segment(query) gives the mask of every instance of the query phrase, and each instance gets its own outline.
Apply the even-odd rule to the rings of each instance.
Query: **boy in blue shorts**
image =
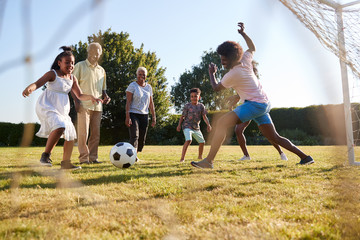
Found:
[[[237,124],[246,122],[253,119],[257,124],[260,131],[271,143],[279,145],[297,155],[300,159],[299,164],[303,165],[315,163],[313,158],[303,152],[290,141],[278,134],[269,114],[271,107],[270,102],[258,79],[255,75],[253,71],[252,61],[255,50],[255,46],[251,39],[244,31],[244,24],[239,22],[239,33],[244,39],[249,49],[244,52],[241,46],[237,43],[233,41],[227,41],[218,46],[217,52],[220,56],[223,67],[229,70],[224,76],[220,82],[217,81],[215,75],[217,71],[217,67],[213,62],[209,66],[210,83],[214,91],[220,91],[229,88],[233,88],[239,96],[243,104],[237,107],[234,111],[230,111],[217,121],[215,132],[212,138],[210,151],[206,158],[201,161],[195,162],[191,162],[191,165],[198,168],[213,168],[214,159],[226,136],[226,132],[228,128],[232,128]]]
[[[180,162],[184,162],[186,152],[188,147],[192,141],[193,136],[199,144],[199,150],[198,159],[202,159],[202,155],[204,147],[205,141],[202,132],[200,131],[200,127],[199,123],[201,122],[201,116],[207,125],[207,131],[210,132],[211,130],[211,126],[207,117],[207,112],[204,105],[199,102],[201,92],[199,88],[192,88],[190,91],[190,103],[187,103],[184,107],[182,115],[180,118],[179,123],[176,130],[180,132],[182,126],[185,138],[185,142],[183,146]]]

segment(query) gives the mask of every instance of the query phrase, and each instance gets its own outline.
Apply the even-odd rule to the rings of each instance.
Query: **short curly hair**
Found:
[[[225,42],[218,46],[217,51],[218,54],[225,57],[229,60],[232,61],[238,61],[242,58],[243,54],[243,50],[241,46],[237,42],[231,41],[225,41]]]
[[[193,88],[191,89],[190,90],[190,94],[193,93],[197,93],[199,96],[201,94],[201,90],[198,88]]]

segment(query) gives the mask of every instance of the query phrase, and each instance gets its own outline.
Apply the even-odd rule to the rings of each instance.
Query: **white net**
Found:
[[[281,0],[279,1],[289,8],[306,27],[311,30],[323,45],[344,61],[356,77],[360,79],[360,3],[346,7],[331,1],[305,0]],[[336,9],[342,12],[346,54],[341,54],[339,50],[337,16]]]
[[[296,15],[299,20],[316,36],[323,45],[337,56],[341,61],[345,63],[349,71],[348,75],[349,97],[350,103],[349,105],[352,124],[353,137],[352,146],[360,145],[360,114],[359,110],[360,98],[360,1],[355,1],[347,3],[341,3],[330,0],[278,0]],[[346,109],[346,97],[344,97],[344,103]]]

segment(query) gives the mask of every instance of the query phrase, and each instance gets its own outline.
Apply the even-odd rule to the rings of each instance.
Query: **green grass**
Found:
[[[275,149],[270,146],[249,146],[252,161],[239,162],[235,160],[241,156],[239,146],[223,146],[218,154],[213,171],[195,169],[188,164],[197,157],[197,146],[190,146],[185,163],[179,163],[182,146],[145,146],[144,151],[139,156],[141,161],[127,170],[115,168],[107,159],[111,146],[104,146],[99,149],[100,160],[105,160],[104,164],[84,166],[80,171],[67,172],[59,171],[62,148],[57,146],[52,155],[54,166],[50,168],[36,166],[44,148],[0,148],[0,239],[327,239],[360,239],[360,167],[348,167],[346,147],[330,146],[300,147],[313,156],[317,163],[307,166],[295,165],[299,160],[296,156],[286,151],[289,161],[281,161]],[[73,162],[77,162],[77,149],[74,149]],[[205,146],[205,153],[209,151],[209,146]]]

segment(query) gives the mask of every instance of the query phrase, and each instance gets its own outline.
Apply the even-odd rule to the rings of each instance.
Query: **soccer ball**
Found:
[[[134,164],[136,160],[136,150],[130,143],[124,142],[120,142],[115,145],[112,148],[110,152],[110,160],[113,165],[119,168],[128,168]]]

